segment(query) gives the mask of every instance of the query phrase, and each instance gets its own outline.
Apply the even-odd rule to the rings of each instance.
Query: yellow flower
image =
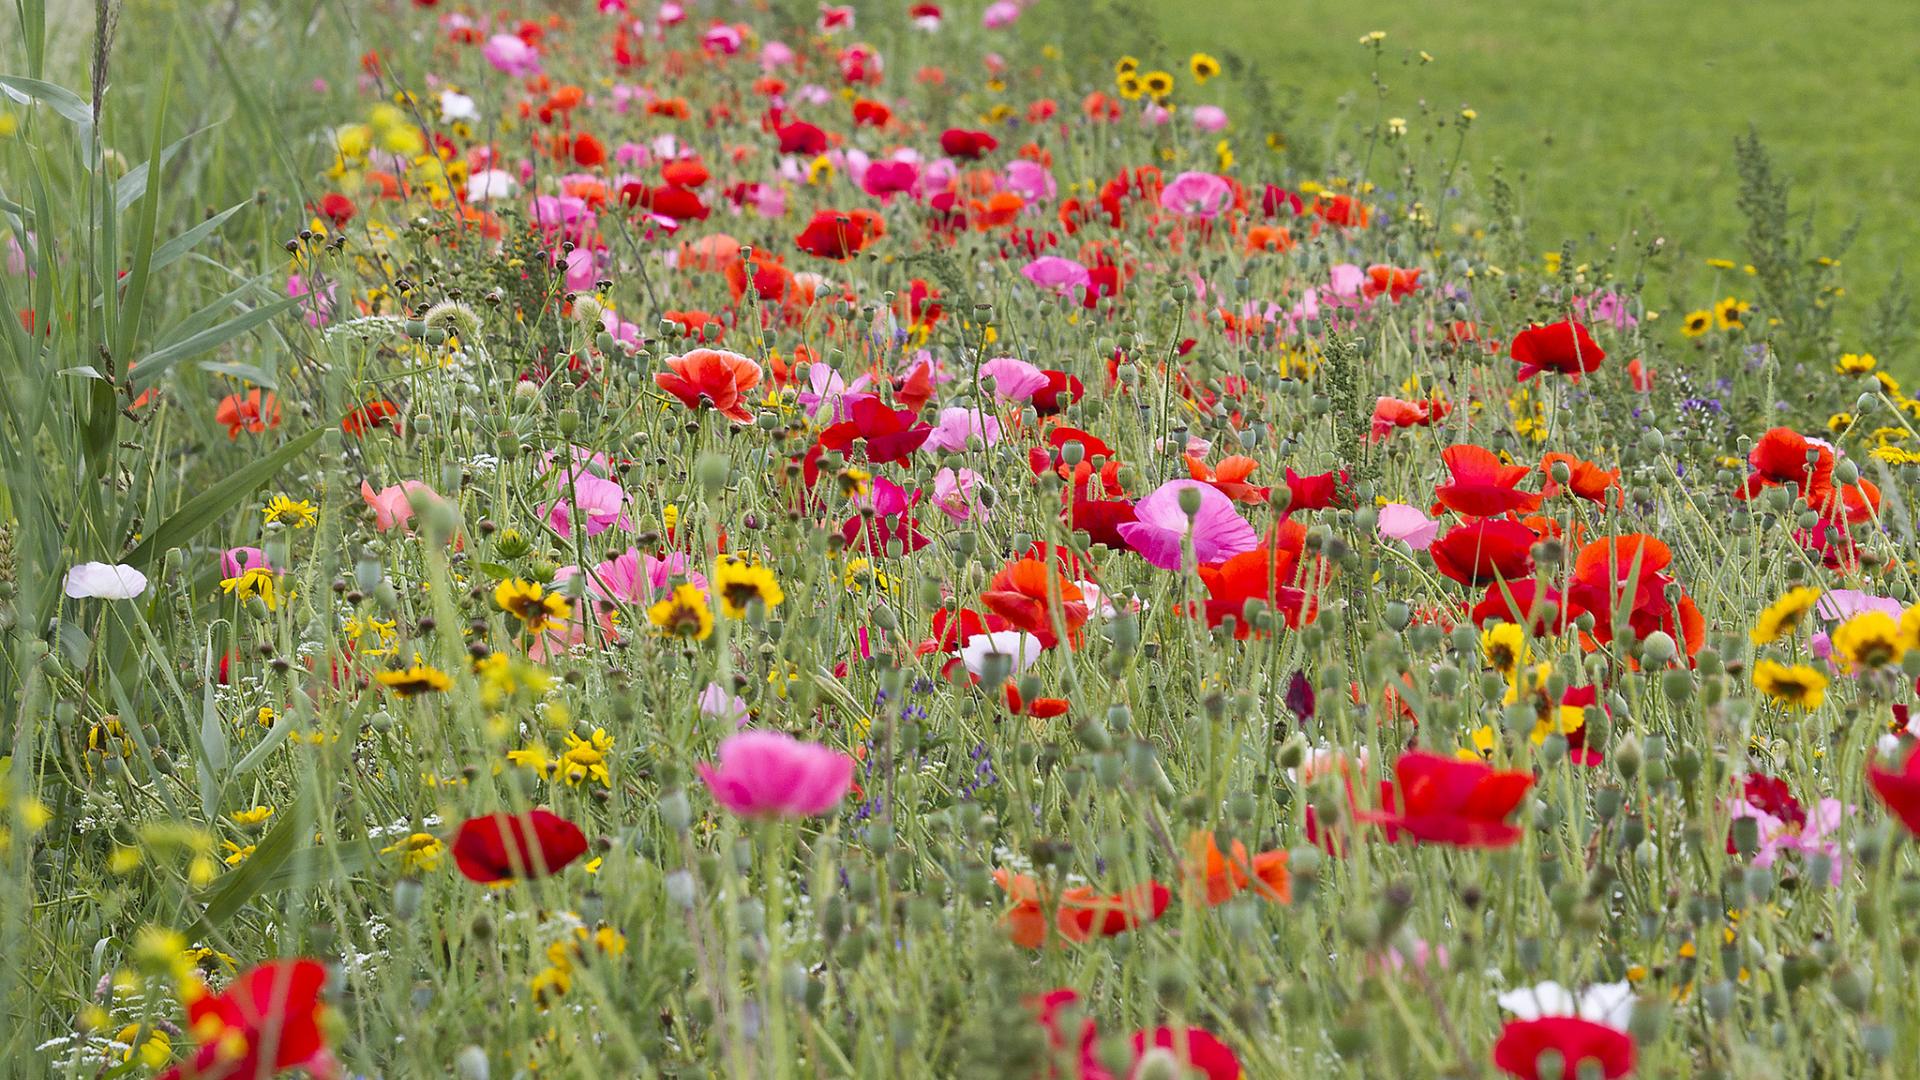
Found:
[[[244,571],[236,577],[223,579],[220,583],[222,590],[242,601],[258,596],[270,611],[277,609],[277,599],[275,591],[275,574],[265,566],[258,566]]]
[[[1129,73],[1124,73],[1116,77],[1116,88],[1121,97],[1127,100],[1138,100],[1145,92],[1144,84],[1136,75]]]
[[[559,775],[570,787],[589,780],[597,781],[604,787],[611,787],[610,774],[606,763],[607,755],[613,748],[613,739],[604,729],[596,728],[588,739],[582,739],[570,732],[567,736],[567,749],[563,752],[559,764]]]
[[[1908,650],[1899,625],[1892,615],[1882,611],[1867,611],[1855,615],[1839,625],[1831,635],[1832,648],[1840,656],[1849,670],[1874,669],[1899,662]]]
[[[1173,76],[1169,72],[1156,70],[1140,76],[1140,84],[1143,91],[1157,101],[1162,100],[1172,94],[1175,84]]]
[[[1712,327],[1713,311],[1701,309],[1690,312],[1684,318],[1681,329],[1684,336],[1692,338],[1704,335]]]
[[[262,510],[265,521],[272,523],[285,522],[296,528],[311,527],[317,520],[317,507],[308,500],[294,501],[283,494],[273,496]]]
[[[1777,601],[1762,611],[1750,633],[1750,638],[1755,645],[1771,644],[1792,633],[1806,614],[1813,609],[1821,593],[1821,589],[1803,586],[1791,589]]]
[[[1190,57],[1189,68],[1196,83],[1202,85],[1220,74],[1222,69],[1218,60],[1206,53],[1195,53]]]
[[[1492,759],[1497,743],[1497,735],[1492,725],[1483,725],[1469,733],[1468,741],[1469,745],[1456,751],[1456,757],[1465,761],[1480,761]]]
[[[513,615],[533,631],[541,630],[553,622],[566,621],[571,615],[571,607],[567,600],[556,593],[547,593],[540,584],[515,578],[503,581],[496,587],[494,598],[497,606]]]
[[[1718,326],[1724,330],[1740,328],[1745,325],[1745,316],[1751,311],[1751,304],[1728,296],[1714,306],[1714,315]]]
[[[408,872],[430,872],[438,868],[446,850],[444,842],[434,835],[423,832],[414,832],[393,844],[381,849],[381,854],[400,854],[403,871]]]
[[[230,867],[238,866],[254,853],[256,846],[252,845],[241,846],[230,841],[223,841],[223,845],[230,853],[223,860],[226,865]]]
[[[119,1030],[113,1041],[128,1046],[121,1060],[131,1062],[137,1058],[143,1068],[158,1069],[172,1059],[173,1052],[170,1037],[164,1030],[153,1027],[145,1027],[145,1039],[139,1042],[142,1024],[128,1024]]]
[[[1124,76],[1131,76],[1137,74],[1140,66],[1139,60],[1133,56],[1127,55],[1118,59],[1113,67],[1117,78]]]
[[[770,611],[784,601],[784,593],[771,570],[766,567],[753,564],[741,557],[723,557],[717,565],[714,583],[715,594],[720,598],[722,610],[728,617],[741,618],[745,616],[751,603],[756,600],[760,601],[766,611]]]
[[[1530,659],[1530,650],[1526,634],[1522,627],[1514,623],[1501,622],[1484,630],[1481,635],[1481,645],[1486,662],[1506,678],[1512,679],[1516,670]]]
[[[1873,354],[1869,353],[1856,354],[1852,353],[1842,354],[1835,366],[1836,372],[1844,374],[1861,374],[1873,371],[1877,365],[1877,360]]]
[[[1766,658],[1754,666],[1753,678],[1755,686],[1777,703],[1807,711],[1819,708],[1830,680],[1817,669],[1806,665],[1788,665]]]
[[[379,683],[403,697],[411,697],[422,693],[443,692],[451,688],[452,680],[447,674],[427,665],[417,662],[408,668],[397,670],[384,670],[375,674]]]
[[[1904,610],[1898,621],[1898,627],[1904,647],[1909,650],[1920,650],[1920,603]]]
[[[1843,434],[1855,424],[1855,418],[1852,413],[1842,412],[1831,414],[1826,423],[1826,428],[1835,435]]]
[[[706,640],[712,633],[713,617],[704,597],[698,587],[683,583],[675,588],[670,596],[652,605],[648,610],[649,622],[663,632],[700,641]]]
[[[237,811],[229,815],[230,819],[236,823],[248,827],[257,826],[263,823],[275,813],[274,808],[263,805],[257,805],[251,809],[242,811]]]

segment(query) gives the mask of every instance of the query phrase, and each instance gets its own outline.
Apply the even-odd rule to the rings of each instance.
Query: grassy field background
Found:
[[[1676,250],[1673,304],[1695,303],[1736,284],[1706,280],[1705,258],[1742,259],[1733,139],[1756,125],[1780,172],[1794,179],[1795,207],[1813,207],[1822,237],[1836,238],[1857,214],[1863,228],[1845,259],[1845,277],[1858,302],[1876,297],[1896,265],[1904,263],[1911,282],[1920,254],[1920,182],[1920,52],[1920,5],[1847,0],[1817,5],[1781,0],[1680,4],[1659,0],[1580,0],[1529,4],[1468,0],[1364,5],[1335,0],[1214,0],[1158,5],[1164,64],[1181,64],[1190,51],[1237,52],[1280,86],[1298,90],[1298,136],[1311,138],[1349,102],[1356,123],[1372,118],[1371,53],[1356,43],[1368,31],[1385,31],[1389,115],[1416,116],[1422,99],[1444,116],[1467,104],[1479,112],[1468,166],[1481,173],[1498,160],[1515,179],[1542,250],[1592,235],[1603,243],[1619,237],[1645,207]],[[1206,87],[1231,108],[1230,80]]]

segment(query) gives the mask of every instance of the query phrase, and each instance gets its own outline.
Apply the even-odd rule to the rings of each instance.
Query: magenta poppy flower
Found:
[[[920,170],[917,164],[907,161],[888,160],[871,162],[863,172],[860,180],[863,191],[885,203],[894,195],[913,192],[920,179]]]
[[[1151,564],[1162,569],[1180,570],[1183,540],[1191,529],[1195,560],[1200,565],[1217,564],[1233,556],[1255,549],[1259,543],[1258,532],[1238,513],[1231,498],[1207,484],[1189,479],[1178,479],[1164,484],[1134,505],[1135,520],[1119,524],[1118,531],[1123,540]],[[1179,504],[1182,491],[1190,489],[1199,491],[1200,505],[1191,520]]]
[[[1075,260],[1059,256],[1048,255],[1039,257],[1023,266],[1021,272],[1028,280],[1041,287],[1063,295],[1077,288],[1083,292],[1091,287],[1091,274],[1086,266]]]
[[[855,761],[844,753],[774,731],[754,730],[731,735],[719,744],[717,764],[702,763],[696,767],[701,778],[721,805],[738,816],[757,818],[819,816],[833,809],[844,797],[852,781]]]
[[[244,546],[227,549],[221,554],[221,569],[223,578],[235,578],[250,570],[259,569],[274,570],[264,551],[257,547]]]
[[[1048,169],[1039,163],[1024,159],[1018,159],[1008,164],[1006,169],[1007,187],[1031,202],[1052,199],[1057,195],[1057,183]]]

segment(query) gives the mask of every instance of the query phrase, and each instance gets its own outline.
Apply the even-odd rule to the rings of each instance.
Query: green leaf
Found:
[[[143,570],[156,562],[170,548],[183,546],[202,530],[228,512],[331,431],[331,428],[317,428],[299,436],[272,453],[251,463],[228,476],[225,480],[190,500],[178,509],[122,559],[123,563]]]
[[[90,127],[92,123],[91,105],[71,91],[50,82],[19,76],[0,76],[0,87],[5,87],[16,101],[36,100],[48,106],[61,116],[77,124]]]
[[[300,298],[289,297],[248,311],[231,319],[146,355],[128,372],[135,386],[147,385],[175,364],[206,352],[283,314],[300,302]]]
[[[252,854],[236,868],[216,879],[201,896],[207,906],[203,914],[205,922],[216,926],[233,916],[250,900],[268,887],[267,883],[276,876],[312,829],[308,800],[303,794],[256,846]]]
[[[209,218],[158,246],[152,256],[151,271],[158,271],[183,257],[236,213],[248,205],[251,199],[237,204]]]
[[[115,200],[117,208],[123,212],[148,190],[148,178],[156,172],[150,162],[142,162],[131,169],[115,183]],[[206,125],[166,145],[156,156],[159,168],[164,168],[188,141],[217,125]]]

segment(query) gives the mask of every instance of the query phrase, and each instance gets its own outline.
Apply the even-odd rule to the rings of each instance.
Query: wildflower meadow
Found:
[[[664,1077],[1135,1080],[1422,1077],[1555,1079],[1912,1077],[1920,1067],[1919,418],[1909,304],[1897,268],[1849,289],[1846,231],[1815,217],[1761,134],[1733,127],[1710,152],[1740,180],[1711,227],[1740,245],[1679,266],[1688,220],[1638,224],[1612,238],[1540,236],[1514,174],[1478,150],[1496,116],[1420,94],[1423,43],[1380,31],[1345,41],[1364,106],[1316,115],[1235,43],[1176,52],[1126,4],[1009,0],[14,1],[0,18],[0,702],[0,1078]]]

